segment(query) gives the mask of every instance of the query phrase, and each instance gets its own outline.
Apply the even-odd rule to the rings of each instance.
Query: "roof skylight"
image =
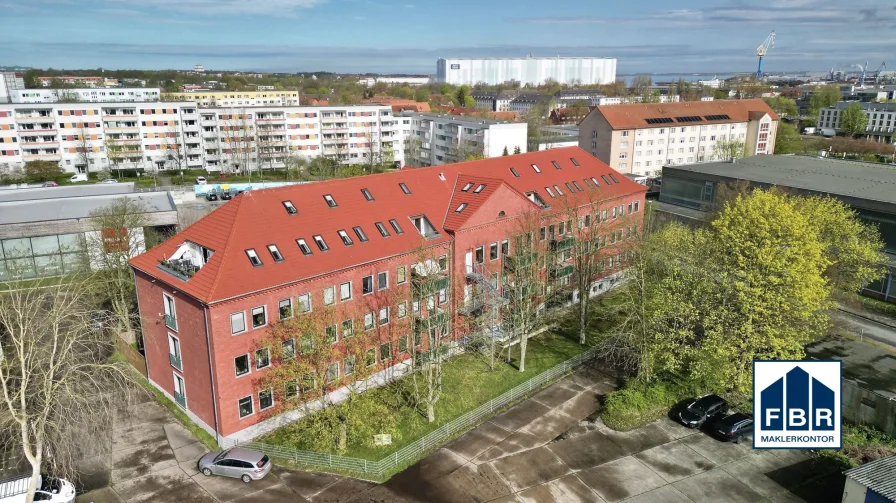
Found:
[[[533,169],[536,173],[541,173],[541,171],[536,164],[531,164],[531,165]]]
[[[573,164],[574,166],[578,167],[580,166],[577,160],[576,159],[571,157],[570,160]]]
[[[372,195],[368,189],[362,187],[361,191],[363,195],[367,201],[373,201],[374,199]]]
[[[312,254],[312,251],[304,239],[297,239],[296,242],[303,254],[307,256]]]
[[[288,214],[293,215],[297,214],[298,212],[292,202],[287,200],[288,201],[282,201],[282,203],[286,210]]]
[[[455,212],[460,213],[468,206],[467,203],[462,203],[456,208]]]
[[[329,207],[334,208],[338,206],[335,200],[330,194],[327,194],[323,196]]]
[[[378,230],[383,237],[388,237],[391,235],[390,234],[385,226],[382,222],[376,222],[375,225]]]
[[[284,259],[282,255],[276,245],[271,244],[271,245],[266,246],[275,262],[282,262]]]
[[[318,248],[322,251],[329,251],[329,248],[322,236],[318,235],[314,235],[313,238]]]
[[[404,183],[400,183],[398,184],[403,193],[407,195],[410,195],[411,193],[408,187]]]
[[[367,236],[366,235],[360,226],[356,226],[352,228],[360,242],[367,242],[368,240]]]
[[[472,188],[474,184],[473,182],[468,182],[461,190],[462,192],[466,192],[470,190],[470,188]]]
[[[484,184],[480,184],[473,192],[477,194],[482,192],[482,190],[487,186]]]
[[[261,260],[256,253],[255,249],[246,249],[245,252],[249,259],[251,264],[255,267],[259,267],[263,265]]]
[[[341,239],[345,246],[349,246],[353,245],[353,242],[349,235],[347,234],[345,230],[338,230],[337,233]]]
[[[520,177],[519,173],[515,170],[516,169],[512,167],[511,166],[510,171],[515,177],[520,178]]]
[[[404,232],[398,223],[396,219],[390,219],[389,222],[394,231],[399,235],[403,234]]]
[[[554,160],[551,161],[554,166],[557,170],[561,170],[561,168],[558,162]]]

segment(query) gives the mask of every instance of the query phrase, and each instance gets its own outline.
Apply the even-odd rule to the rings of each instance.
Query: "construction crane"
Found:
[[[867,69],[869,64],[867,60],[864,65],[864,66],[860,64],[855,64],[854,66],[858,68],[862,71],[859,84],[860,86],[864,86],[865,84]]]
[[[874,80],[875,84],[879,84],[881,83],[880,78],[882,71],[886,69],[886,63],[882,62],[874,74]]]
[[[761,45],[757,49],[758,64],[758,68],[756,74],[756,78],[762,78],[763,75],[762,68],[763,59],[766,55],[769,50],[774,47],[775,37],[775,31],[772,31]]]

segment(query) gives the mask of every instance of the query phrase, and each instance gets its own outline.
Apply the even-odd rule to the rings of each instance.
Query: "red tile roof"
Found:
[[[177,287],[180,291],[207,303],[213,303],[411,251],[424,244],[428,246],[450,240],[450,230],[459,228],[497,191],[511,190],[519,195],[535,191],[550,205],[551,201],[543,187],[584,179],[616,172],[577,146],[426,168],[406,169],[388,173],[245,192],[165,242],[130,261],[133,267]],[[215,250],[210,259],[189,281],[182,281],[157,268],[159,261],[172,255],[185,240]],[[619,184],[601,185],[601,198],[609,198],[642,192],[646,188],[616,173]],[[424,214],[440,234],[425,241],[413,226],[410,217]],[[246,255],[246,249],[254,249],[263,262],[262,267],[253,267]],[[468,181],[487,185],[480,194],[475,194],[476,184],[466,194],[459,191]],[[276,263],[266,248],[275,243],[285,260]],[[303,255],[295,242],[299,238],[303,238],[314,253],[310,256]],[[322,236],[330,250],[321,252],[312,240],[314,235]],[[370,241],[361,243],[352,229],[359,225]],[[288,215],[282,201],[291,201],[298,210],[297,215]],[[337,233],[345,229],[354,243],[346,247]],[[382,221],[391,236],[382,237],[375,224]],[[404,233],[397,235],[389,223],[390,218],[397,221]],[[338,206],[331,209],[322,197],[331,194]],[[455,214],[456,206],[462,202],[469,204],[463,213]],[[366,187],[375,201],[367,201],[360,191]],[[405,183],[412,194],[404,194],[398,183]],[[537,165],[542,173],[536,173],[531,164]],[[520,176],[514,176],[509,169],[513,167]],[[556,169],[551,161],[556,161],[562,169]]]
[[[751,112],[759,112],[766,113],[771,116],[773,120],[779,120],[777,115],[762,99],[749,99],[745,100],[722,100],[705,102],[701,101],[672,103],[631,104],[598,106],[591,113],[601,113],[613,129],[633,129],[682,125],[692,126],[696,125],[738,122],[748,122]],[[682,123],[674,122],[666,124],[648,124],[645,119],[654,118],[673,118],[681,116],[700,116],[705,118],[699,122],[688,122]],[[728,115],[731,119],[719,120],[708,120],[704,117],[713,115]]]

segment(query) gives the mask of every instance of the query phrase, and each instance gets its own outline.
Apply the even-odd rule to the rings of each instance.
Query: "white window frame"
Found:
[[[376,291],[385,290],[389,288],[389,276],[388,271],[377,272],[376,279]],[[385,276],[385,286],[380,286],[381,284],[380,278]]]
[[[266,309],[266,305],[262,305],[260,306],[256,306],[250,309],[250,317],[253,321],[252,322],[252,329],[259,329],[264,327],[268,325],[268,314]],[[256,326],[254,319],[254,310],[261,308],[264,318],[264,323],[260,325]]]
[[[388,306],[379,309],[376,318],[376,322],[377,326],[383,326],[388,325],[391,321],[391,308]],[[383,322],[383,315],[385,312],[385,322]]]
[[[181,350],[181,346],[179,338],[173,334],[169,332],[168,334],[169,342],[169,355],[173,355],[178,357],[180,359],[181,365],[180,367],[176,367],[172,364],[170,365],[174,368],[182,372],[183,372],[183,355]],[[173,348],[177,349],[172,352]],[[170,357],[169,362],[170,364]]]
[[[238,398],[238,404],[237,404],[239,419],[241,420],[254,415],[255,414],[254,403],[254,395],[250,395]],[[247,398],[249,399],[250,403],[251,413],[244,415],[242,415],[240,406],[240,402],[241,402]]]
[[[275,402],[273,393],[272,388],[267,388],[269,389],[259,391],[258,393],[259,407],[259,411],[267,410],[274,407]],[[270,405],[267,407],[262,407],[261,394],[266,392],[270,394]]]
[[[336,304],[336,287],[331,285],[324,287],[322,292],[323,296],[323,300],[324,306],[330,306]],[[330,301],[328,302],[327,296],[328,289],[330,292]]]
[[[257,349],[252,353],[255,358],[255,369],[256,371],[265,369],[271,367],[272,363],[271,353],[270,348],[266,347]],[[263,350],[267,350],[267,365],[260,367],[258,366],[259,360],[258,356],[258,352]]]
[[[305,297],[307,298],[307,309],[297,314],[304,314],[309,313],[313,311],[313,300],[310,292],[306,292],[297,296],[297,308],[300,307],[305,308],[306,304],[302,302],[302,298]]]
[[[231,331],[231,335],[238,335],[244,333],[248,331],[248,325],[246,321],[246,315],[245,311],[240,311],[235,313],[231,313],[230,317]],[[241,316],[242,318],[243,330],[236,332],[233,331],[233,324],[234,316]]]
[[[353,282],[350,281],[339,284],[339,298],[340,302],[344,302],[352,300],[352,294],[353,296],[352,287],[352,283]],[[344,295],[343,288],[347,286],[348,290],[348,295],[346,296]]]
[[[184,399],[184,407],[186,410],[188,401],[186,395],[185,384],[185,380],[182,375],[178,373],[173,371],[172,373],[173,377],[173,390],[176,394],[178,386],[177,385],[178,379],[181,383],[181,394]]]
[[[234,357],[234,370],[235,378],[239,379],[248,375],[252,374],[252,357],[249,352],[244,354],[241,354]],[[242,374],[237,374],[236,359],[244,356],[246,357],[247,363],[247,367],[248,371]]]

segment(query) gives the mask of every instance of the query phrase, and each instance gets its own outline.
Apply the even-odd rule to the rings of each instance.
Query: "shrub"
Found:
[[[607,426],[615,430],[626,431],[633,429],[662,418],[672,406],[685,399],[699,394],[696,387],[678,378],[672,378],[665,380],[659,380],[649,384],[644,384],[638,381],[632,381],[625,388],[607,394],[602,415],[602,419]]]

